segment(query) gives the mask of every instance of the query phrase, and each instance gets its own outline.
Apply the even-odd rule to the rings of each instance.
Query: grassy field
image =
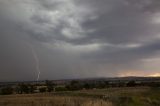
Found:
[[[132,87],[130,88],[112,88],[104,89],[86,90],[76,91],[60,92],[52,93],[34,94],[12,95],[6,96],[0,96],[0,106],[160,106],[160,88],[139,87]]]
[[[33,95],[29,94],[31,95],[18,95],[2,96],[0,98],[0,106],[111,106],[113,105],[109,102],[98,99],[92,98],[77,97],[65,96],[58,96],[47,94],[31,94]]]

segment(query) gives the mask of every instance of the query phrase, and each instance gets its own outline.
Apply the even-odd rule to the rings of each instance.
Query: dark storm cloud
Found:
[[[95,3],[93,3],[94,7],[97,3],[101,2],[102,5],[100,7],[102,8],[97,7],[97,13],[99,17],[97,19],[93,20],[87,20],[84,24],[83,22],[83,27],[89,29],[95,29],[95,32],[91,33],[90,32],[90,36],[88,36],[88,40],[90,40],[97,39],[98,41],[114,43],[123,43],[138,42],[146,39],[156,35],[157,34],[159,34],[159,25],[155,25],[150,23],[151,18],[153,14],[151,13],[146,13],[143,11],[142,10],[144,9],[137,9],[136,5],[132,5],[135,3],[129,4],[125,4],[125,2],[124,0],[118,1],[122,3],[120,3],[116,5],[114,5],[115,0],[113,0],[111,4],[105,3],[105,5],[103,5],[103,0],[101,1],[95,1]],[[145,8],[146,11],[151,11],[146,9],[148,8]],[[108,7],[110,7],[108,11],[107,12]],[[105,1],[106,2],[110,0]]]
[[[39,79],[50,79],[69,78],[84,77],[107,76],[116,76],[120,73],[124,73],[128,70],[140,70],[145,73],[146,68],[144,65],[149,63],[140,60],[150,59],[151,57],[158,58],[158,54],[160,49],[160,30],[159,32],[160,24],[160,0],[82,0],[12,0],[14,1],[6,0],[0,0],[0,46],[1,50],[0,55],[0,73],[1,80],[34,80],[36,75],[35,66],[35,62],[32,50],[29,45],[33,46],[40,62],[41,75]],[[20,72],[22,76],[18,76]],[[145,64],[142,66],[139,64]],[[158,70],[152,70],[156,72]]]
[[[141,59],[145,59],[146,58],[154,55],[160,52],[160,41],[158,40],[156,40],[156,41],[148,43],[149,44],[142,45],[138,47],[133,47],[129,48],[129,47],[126,48],[116,49],[116,52],[112,50],[115,47],[111,47],[113,48],[109,50],[110,49],[106,47],[102,48],[102,50],[98,52],[92,53],[92,55],[85,55],[85,58],[96,59],[94,60],[101,62],[99,61],[105,62],[103,61],[114,63],[119,63],[124,62],[126,63],[139,60]]]
[[[160,6],[159,8],[160,2],[160,1],[156,0],[140,0],[142,1],[136,0],[125,0],[127,4],[128,2],[129,5],[133,5],[146,12],[159,12]]]

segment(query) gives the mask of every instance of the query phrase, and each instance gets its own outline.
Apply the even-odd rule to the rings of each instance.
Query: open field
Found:
[[[79,97],[63,96],[56,96],[48,94],[32,94],[34,95],[28,94],[30,95],[18,95],[2,96],[0,98],[0,106],[112,106],[111,102],[104,101],[104,100],[89,98]]]
[[[87,90],[75,91],[59,92],[53,93],[55,92],[50,93],[32,94],[11,95],[5,96],[0,96],[0,106],[160,106],[160,90],[159,88],[139,87],[133,87],[127,88],[113,88],[103,89]]]

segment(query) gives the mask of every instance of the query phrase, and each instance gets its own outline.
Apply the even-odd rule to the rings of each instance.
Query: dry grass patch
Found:
[[[47,97],[47,94],[35,94],[31,95],[16,95],[4,96],[0,96],[0,106],[112,106],[112,104],[108,102],[102,100],[89,98],[79,97],[60,96],[54,96],[48,95]]]

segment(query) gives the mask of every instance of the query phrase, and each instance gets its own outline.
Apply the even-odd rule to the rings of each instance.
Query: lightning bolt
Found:
[[[35,80],[39,81],[41,70],[40,72],[39,59],[35,50],[31,44],[27,43],[26,43],[29,47],[30,48],[32,53],[35,60],[36,66],[36,70],[38,74],[37,75],[37,79]]]

